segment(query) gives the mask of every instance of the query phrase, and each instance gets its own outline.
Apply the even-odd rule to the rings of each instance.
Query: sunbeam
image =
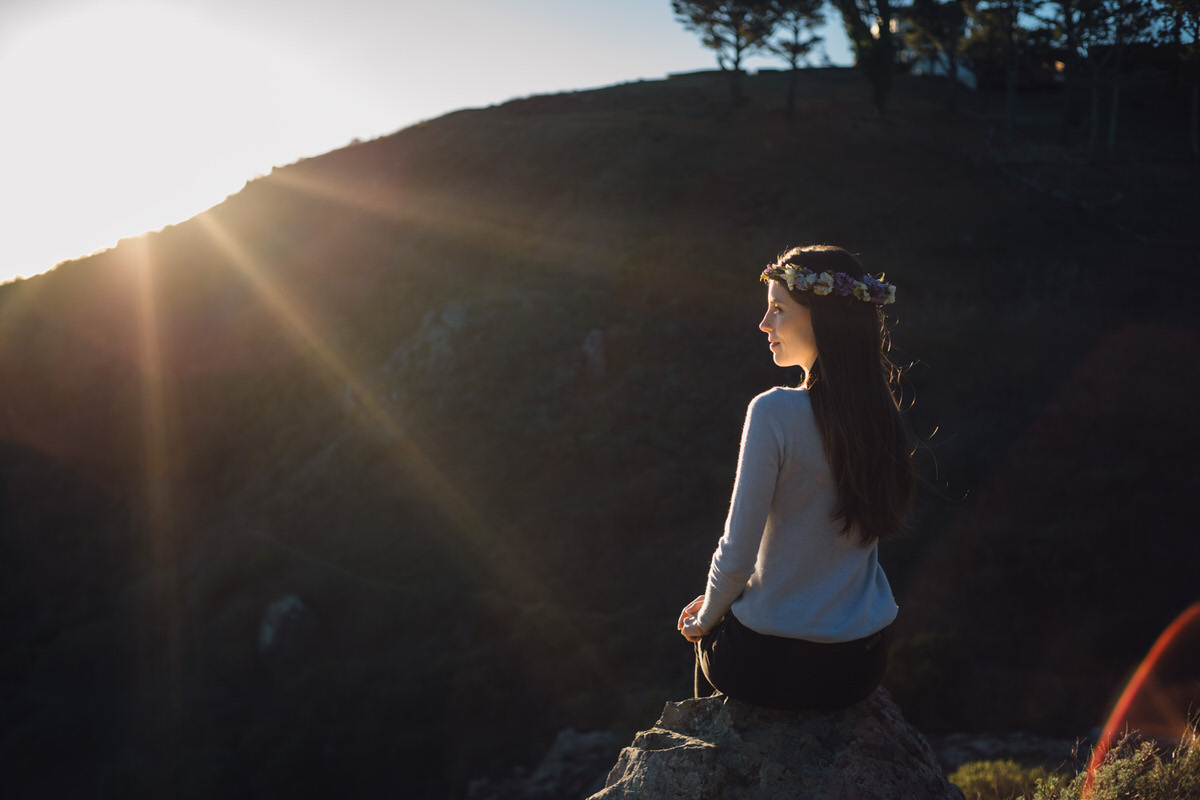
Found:
[[[143,669],[167,680],[172,704],[177,706],[181,649],[175,505],[172,489],[174,447],[170,437],[161,312],[155,281],[155,268],[147,240],[143,236],[130,243],[136,281],[141,412],[142,497],[150,571],[142,615],[143,632]],[[159,643],[157,637],[161,630],[166,641]]]
[[[346,366],[347,362],[325,342],[308,321],[312,316],[300,308],[298,301],[265,279],[261,270],[243,247],[211,216],[203,215],[197,218],[281,324],[302,354],[314,357],[324,370],[324,380],[333,396],[341,398],[349,391],[373,429],[392,445],[392,451],[406,463],[411,474],[421,480],[423,493],[432,500],[459,533],[471,541],[479,552],[493,554],[506,564],[519,563],[512,553],[505,552],[505,544],[497,538],[473,504],[426,454],[421,446],[397,424],[391,413],[375,397],[373,392]],[[530,587],[530,575],[521,575],[517,581],[526,588]]]
[[[590,239],[556,234],[513,213],[504,214],[495,203],[473,203],[452,191],[410,187],[408,191],[398,192],[395,187],[377,180],[354,180],[334,175],[312,175],[305,164],[273,171],[269,179],[290,190],[362,210],[392,222],[410,224],[422,230],[452,235],[455,240],[485,242],[490,251],[515,252],[577,271],[604,273],[609,269],[604,261],[611,251],[596,238]],[[603,222],[591,215],[593,235],[603,229]]]
[[[209,214],[196,218],[288,333],[298,351],[313,357],[323,370],[323,378],[331,394],[340,399],[349,391],[362,411],[365,423],[391,445],[388,450],[408,468],[404,472],[419,482],[419,489],[424,496],[430,498],[457,535],[468,547],[449,546],[448,551],[456,558],[476,556],[500,585],[513,592],[513,596],[532,595],[542,602],[561,607],[552,595],[552,591],[537,574],[536,561],[516,547],[482,515],[475,504],[425,451],[417,441],[397,423],[389,409],[379,402],[372,391],[347,365],[347,360],[325,342],[309,321],[315,318],[281,288],[268,281],[253,257]],[[587,678],[622,702],[628,701],[613,677],[589,660]],[[589,636],[566,626],[557,634],[583,652],[590,646]],[[529,658],[538,658],[537,653],[528,653]]]

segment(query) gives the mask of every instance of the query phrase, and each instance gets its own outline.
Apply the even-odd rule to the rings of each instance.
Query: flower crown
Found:
[[[831,273],[827,271],[819,273],[789,263],[769,265],[761,274],[760,281],[780,280],[785,282],[789,289],[796,291],[811,291],[821,296],[833,294],[843,297],[850,297],[879,306],[890,304],[895,301],[896,287],[880,278],[876,278],[868,274],[863,275],[861,279],[854,279],[849,274],[842,272]]]

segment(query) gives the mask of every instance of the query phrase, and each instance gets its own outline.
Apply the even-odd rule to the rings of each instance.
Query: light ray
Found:
[[[411,436],[399,426],[388,409],[379,402],[372,391],[346,365],[346,361],[327,344],[308,322],[312,315],[304,312],[295,298],[287,295],[284,290],[267,281],[249,254],[208,214],[197,218],[291,336],[301,352],[314,356],[325,370],[325,379],[332,395],[341,398],[348,389],[371,425],[393,445],[396,453],[411,467],[410,472],[422,482],[421,488],[426,496],[433,498],[437,506],[458,531],[484,552],[492,553],[503,544],[488,531],[488,525],[469,500],[430,458]],[[528,576],[522,576],[524,587],[529,588]],[[503,560],[515,564],[517,559],[509,557]]]
[[[506,541],[479,512],[474,504],[396,421],[388,409],[375,399],[373,392],[347,366],[346,361],[327,344],[308,322],[311,317],[294,298],[267,280],[249,253],[210,215],[201,215],[197,219],[288,332],[300,350],[315,356],[324,369],[330,392],[340,398],[348,387],[374,429],[393,445],[393,452],[411,468],[406,471],[419,481],[422,492],[432,500],[456,533],[476,554],[486,556],[483,562],[498,584],[517,590],[514,595],[532,593],[540,601],[559,607],[545,583],[538,578],[528,556]],[[602,686],[619,702],[629,702],[612,676],[588,659],[585,669],[591,670],[590,681]],[[589,639],[584,632],[568,628],[558,633],[579,651],[589,646]],[[539,658],[537,653],[526,653],[529,658]]]
[[[394,187],[366,185],[362,182],[307,174],[300,164],[274,171],[269,179],[288,189],[354,208],[360,208],[379,217],[395,222],[411,224],[424,230],[448,234],[458,241],[466,240],[486,242],[489,250],[537,254],[538,259],[578,271],[601,273],[606,271],[605,260],[611,257],[611,250],[597,241],[553,234],[546,229],[512,215],[500,216],[495,204],[476,203],[465,200],[458,193],[422,188],[400,193]]]
[[[172,445],[170,438],[160,309],[154,278],[154,266],[146,239],[141,237],[130,242],[136,278],[139,365],[141,386],[142,494],[150,560],[149,588],[142,617],[149,630],[143,633],[150,651],[143,655],[152,674],[157,674],[163,657],[173,706],[179,706],[180,618],[175,510],[172,492]],[[166,640],[160,643],[156,637],[161,630]],[[161,645],[166,652],[156,652]]]

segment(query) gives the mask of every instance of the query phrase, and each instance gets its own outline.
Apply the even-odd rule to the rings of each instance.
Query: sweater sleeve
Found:
[[[783,440],[780,416],[769,401],[771,393],[757,396],[749,406],[743,430],[733,495],[723,534],[711,562],[704,603],[697,617],[698,627],[710,631],[729,610],[732,604],[743,591],[754,570],[761,542],[773,500],[778,476],[783,459]]]

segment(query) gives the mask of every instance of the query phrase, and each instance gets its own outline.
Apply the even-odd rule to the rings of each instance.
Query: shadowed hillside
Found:
[[[775,370],[756,323],[761,314],[760,268],[787,244],[829,242],[849,247],[899,286],[893,339],[901,361],[915,361],[905,385],[928,482],[913,535],[883,549],[903,613],[889,684],[907,717],[930,730],[1026,729],[1074,736],[1100,723],[1121,682],[1162,628],[1193,598],[1197,547],[1186,491],[1195,481],[1200,363],[1185,274],[1196,265],[1197,167],[1135,154],[1098,166],[1036,140],[1037,114],[1028,117],[1031,145],[1002,159],[989,152],[985,105],[956,117],[940,111],[941,88],[901,79],[892,118],[877,120],[854,73],[806,72],[794,123],[782,117],[782,74],[749,80],[750,106],[730,111],[722,82],[705,75],[524,100],[448,116],[272,172],[197,218],[0,289],[0,740],[8,788],[22,796],[457,796],[468,781],[535,760],[559,729],[643,729],[666,700],[690,694],[691,652],[672,627],[680,606],[698,593],[724,518],[746,401],[796,374]]]

